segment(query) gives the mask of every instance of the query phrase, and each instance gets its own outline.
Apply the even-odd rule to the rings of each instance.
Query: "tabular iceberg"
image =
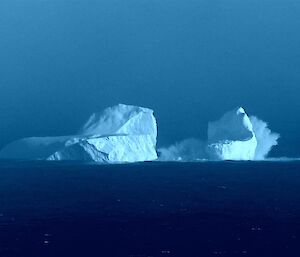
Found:
[[[5,147],[0,153],[0,158],[12,159],[49,160],[76,160],[91,161],[107,163],[150,161],[157,159],[156,147],[157,127],[156,120],[151,109],[134,106],[120,104],[106,109],[101,114],[93,114],[79,132],[78,135],[72,136],[56,137],[26,138],[14,142]]]
[[[217,121],[209,123],[208,128],[208,153],[212,159],[229,160],[252,160],[255,158],[255,154],[257,146],[257,140],[253,128],[252,124],[244,109],[241,107],[232,111],[225,113],[221,119]]]

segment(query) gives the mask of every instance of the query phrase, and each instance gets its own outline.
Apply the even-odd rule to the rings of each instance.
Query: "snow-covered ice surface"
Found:
[[[135,162],[144,161],[151,161],[157,159],[156,147],[157,127],[156,120],[151,109],[134,106],[121,104],[106,109],[101,113],[92,115],[77,135],[60,137],[41,137],[27,138],[15,141],[4,148],[0,153],[0,158],[11,159],[50,160],[70,160],[93,161],[103,163]]]
[[[120,104],[115,106],[107,108],[101,113],[96,113],[92,114],[88,120],[80,130],[78,134],[81,135],[89,135],[87,136],[96,135],[152,135],[154,140],[156,140],[157,132],[157,127],[156,120],[153,114],[153,110],[146,108],[136,106]]]

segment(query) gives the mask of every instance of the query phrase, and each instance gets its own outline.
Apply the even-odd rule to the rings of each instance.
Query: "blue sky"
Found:
[[[50,0],[0,0],[0,146],[20,137],[73,134],[91,113],[118,103],[134,104],[154,108],[159,125],[159,144],[164,145],[189,137],[205,138],[208,120],[214,120],[227,111],[237,106],[244,106],[247,111],[269,122],[271,129],[281,134],[280,146],[272,154],[296,156],[300,154],[299,144],[300,114],[300,2],[288,0],[180,0]]]

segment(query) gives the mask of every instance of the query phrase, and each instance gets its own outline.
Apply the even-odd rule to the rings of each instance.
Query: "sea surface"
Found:
[[[1,161],[0,166],[0,257],[103,257],[169,257],[248,256],[265,257],[280,256],[285,257],[300,256],[300,162],[224,162],[168,163],[154,162],[125,165],[95,165],[73,162],[23,162]]]

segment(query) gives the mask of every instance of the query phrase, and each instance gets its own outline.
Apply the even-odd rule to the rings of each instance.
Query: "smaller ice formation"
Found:
[[[156,147],[157,127],[156,120],[151,109],[134,106],[119,104],[119,105],[105,109],[101,114],[93,114],[79,132],[78,135],[73,136],[55,137],[43,137],[27,138],[15,141],[4,148],[0,153],[0,158],[13,159],[46,160],[78,160],[105,163],[151,161],[157,159]]]
[[[242,106],[226,113],[219,120],[208,123],[208,137],[206,142],[195,139],[186,139],[167,148],[161,148],[157,150],[160,154],[159,160],[164,161],[186,161],[209,160],[264,160],[274,145],[277,145],[279,134],[271,132],[266,123],[253,116],[249,118]]]
[[[225,113],[221,119],[217,121],[211,122],[208,125],[208,153],[212,159],[227,160],[252,160],[255,158],[255,154],[257,145],[257,141],[256,137],[254,133],[252,124],[244,109],[240,107],[232,111]]]

